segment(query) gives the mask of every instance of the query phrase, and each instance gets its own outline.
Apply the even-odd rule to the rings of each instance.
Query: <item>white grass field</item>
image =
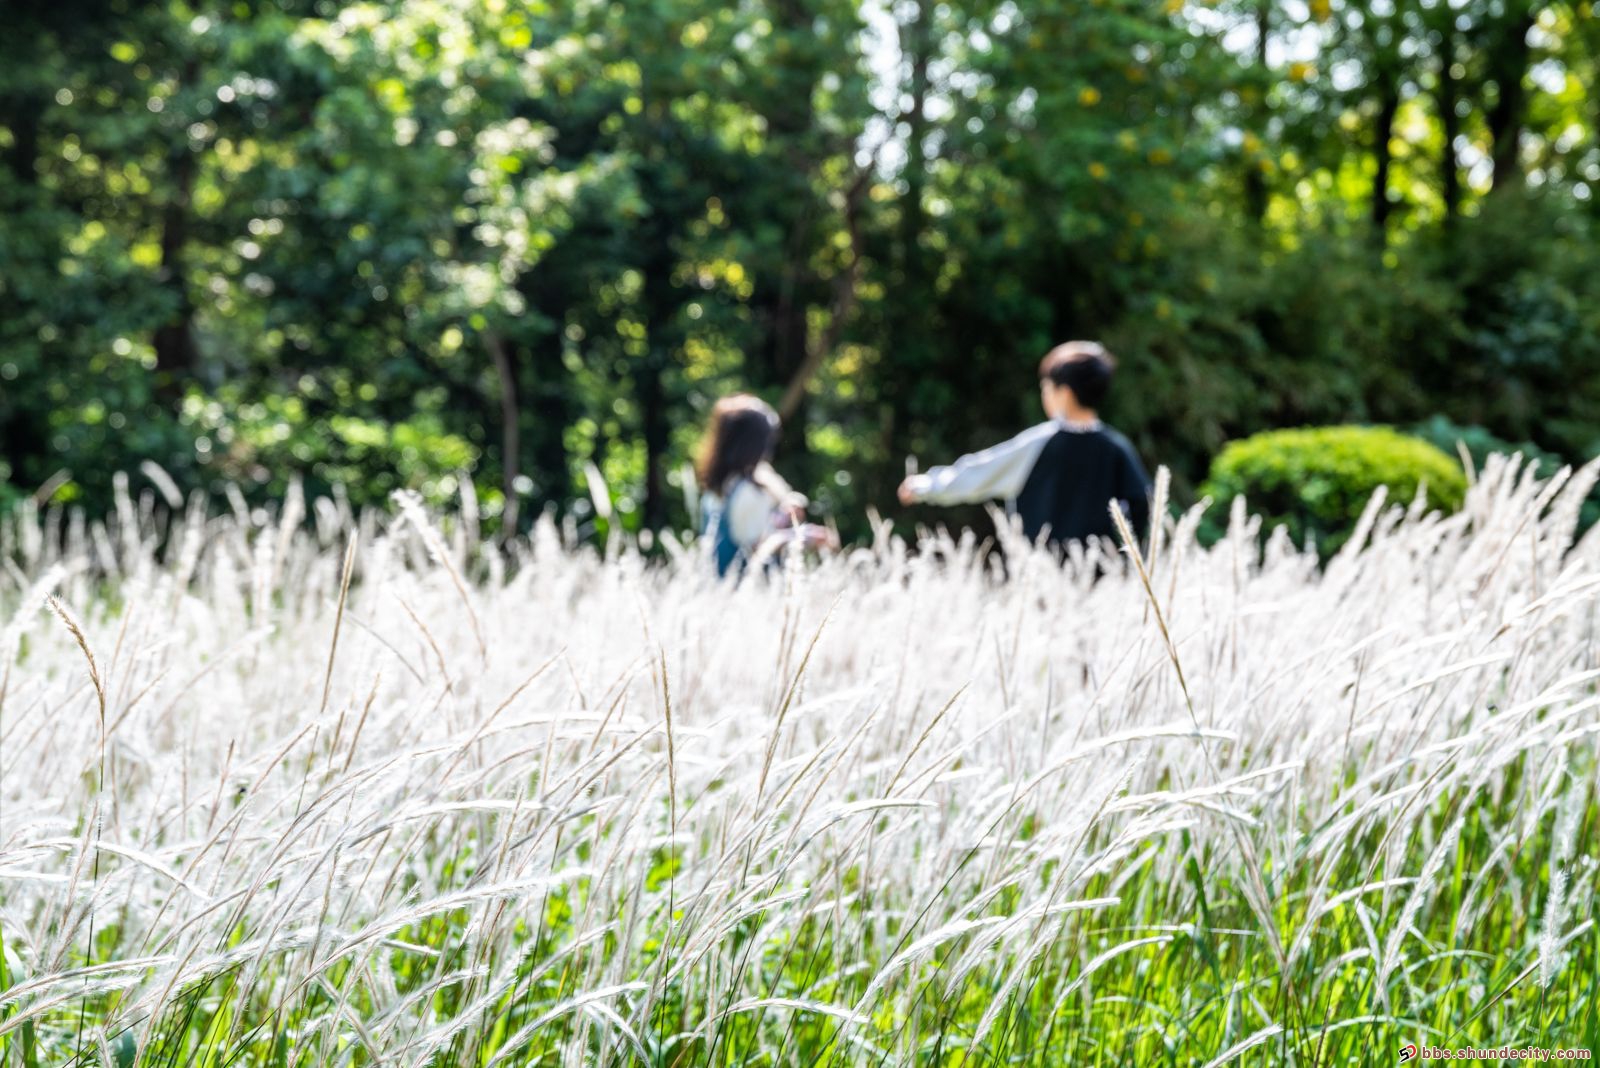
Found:
[[[1165,529],[1139,569],[1092,584],[1014,546],[1008,582],[967,543],[894,541],[729,589],[707,579],[690,549],[668,563],[565,547],[553,528],[500,550],[479,543],[472,510],[430,518],[414,506],[354,522],[330,501],[171,522],[153,490],[102,529],[24,510],[0,532],[0,1062],[9,1065],[232,1065],[1393,1064],[1399,1044],[1590,1046],[1600,1040],[1600,935],[1595,931],[1600,533],[1573,544],[1578,505],[1596,471],[1544,486],[1496,460],[1451,518],[1373,508],[1365,530],[1327,568],[1236,516],[1229,538],[1207,551],[1193,542],[1194,515]]]

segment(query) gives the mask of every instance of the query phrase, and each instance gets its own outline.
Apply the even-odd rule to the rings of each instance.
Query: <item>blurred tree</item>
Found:
[[[1599,38],[1591,0],[746,0],[595,0],[462,4],[439,0],[68,0],[12,5],[0,75],[0,499],[52,485],[57,500],[106,508],[115,471],[157,459],[187,488],[236,482],[258,499],[283,492],[291,477],[371,503],[406,485],[444,501],[471,469],[489,520],[513,529],[554,508],[591,531],[586,465],[602,472],[616,519],[632,529],[692,523],[682,472],[711,401],[734,388],[760,391],[787,417],[779,463],[850,535],[864,532],[866,505],[888,506],[908,453],[930,462],[991,442],[1038,418],[1032,369],[1053,341],[1100,336],[1123,358],[1107,414],[1190,492],[1226,441],[1272,426],[1446,417],[1575,461],[1600,450]]]

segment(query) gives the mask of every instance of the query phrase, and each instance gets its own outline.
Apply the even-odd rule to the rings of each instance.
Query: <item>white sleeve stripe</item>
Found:
[[[1011,439],[988,449],[961,457],[951,465],[936,467],[920,477],[914,487],[920,499],[937,504],[967,503],[993,499],[1012,499],[1020,492],[1045,444],[1060,428],[1052,421],[1035,426]]]

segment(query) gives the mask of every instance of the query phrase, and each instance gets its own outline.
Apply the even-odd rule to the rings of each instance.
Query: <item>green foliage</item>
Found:
[[[1225,515],[1235,497],[1245,497],[1251,511],[1262,514],[1267,530],[1282,524],[1297,545],[1312,537],[1325,557],[1335,551],[1348,539],[1357,517],[1377,489],[1387,487],[1390,502],[1409,503],[1423,486],[1429,508],[1449,512],[1460,507],[1466,488],[1465,477],[1455,462],[1437,447],[1386,427],[1336,426],[1266,432],[1228,445],[1217,457],[1201,492],[1213,498],[1215,514]]]
[[[1530,464],[1540,480],[1551,480],[1565,467],[1578,466],[1530,442],[1510,443],[1498,437],[1481,426],[1462,426],[1438,414],[1407,429],[1407,433],[1427,441],[1445,452],[1454,454],[1459,446],[1465,449],[1475,469],[1482,470],[1491,455],[1519,455]],[[1600,486],[1596,486],[1585,501],[1580,514],[1580,530],[1586,530],[1600,520]]]
[[[308,382],[308,390],[267,395],[260,402],[229,405],[192,396],[185,406],[185,427],[195,434],[196,448],[205,459],[204,470],[220,492],[226,482],[251,489],[254,493],[282,497],[292,477],[301,479],[312,494],[327,494],[335,487],[355,506],[382,505],[395,489],[414,489],[432,504],[451,502],[458,487],[458,476],[475,466],[477,451],[469,442],[445,429],[439,415],[423,405],[417,415],[391,420],[337,412],[317,412],[318,385]]]
[[[866,533],[866,507],[889,507],[908,453],[929,464],[993,442],[1037,418],[1031,367],[1053,341],[1098,336],[1123,359],[1106,415],[1189,496],[1223,443],[1270,427],[1347,422],[1415,423],[1435,413],[1570,458],[1600,452],[1600,117],[1592,107],[1600,50],[1591,1],[1383,5],[1370,0],[1224,0],[1220,3],[786,0],[496,4],[66,0],[16,11],[0,91],[0,457],[21,494],[69,471],[60,499],[109,508],[113,473],[154,459],[186,489],[266,467],[245,489],[265,501],[287,477],[279,462],[374,501],[393,485],[438,483],[468,454],[491,524],[580,509],[587,463],[603,470],[630,529],[690,524],[673,482],[715,397],[736,388],[791,402],[777,463],[849,537]],[[379,448],[339,430],[350,419],[397,443],[409,425],[429,441]],[[1265,53],[1239,43],[1245,24],[1268,27]]]
[[[1447,454],[1456,455],[1458,448],[1464,448],[1475,469],[1481,470],[1491,456],[1498,454],[1509,456],[1517,454],[1532,463],[1540,479],[1551,479],[1567,464],[1559,457],[1530,442],[1512,443],[1494,435],[1482,426],[1463,426],[1452,421],[1445,416],[1437,414],[1427,420],[1406,429],[1407,433],[1428,442]]]

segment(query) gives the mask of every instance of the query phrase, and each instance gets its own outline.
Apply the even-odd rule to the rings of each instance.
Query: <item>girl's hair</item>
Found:
[[[781,423],[778,416],[770,405],[751,394],[737,394],[720,399],[713,408],[709,425],[702,446],[697,472],[702,488],[721,495],[735,476],[750,477],[759,463],[771,457]]]

